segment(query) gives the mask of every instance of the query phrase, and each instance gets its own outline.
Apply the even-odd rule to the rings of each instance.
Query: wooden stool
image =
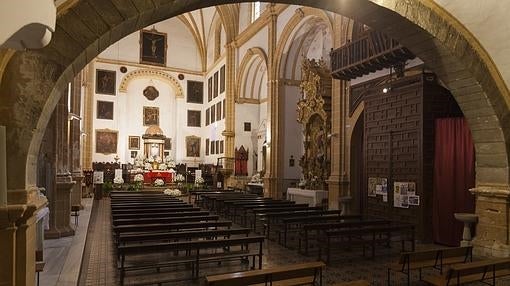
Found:
[[[78,220],[80,208],[80,205],[72,205],[71,208],[71,216],[74,216],[75,218],[75,225],[77,228],[78,224]]]

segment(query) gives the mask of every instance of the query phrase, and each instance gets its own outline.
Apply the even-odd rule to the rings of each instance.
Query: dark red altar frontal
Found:
[[[165,171],[150,171],[145,173],[144,174],[144,183],[147,184],[151,184],[157,179],[161,179],[166,183],[164,184],[168,184],[172,182],[173,173]]]

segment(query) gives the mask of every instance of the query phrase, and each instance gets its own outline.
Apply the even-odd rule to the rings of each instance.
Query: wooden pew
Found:
[[[368,281],[364,280],[355,280],[357,281],[342,282],[333,284],[332,286],[370,286],[370,283]]]
[[[208,211],[193,210],[191,211],[180,211],[176,212],[171,209],[170,210],[166,212],[146,213],[138,213],[116,214],[112,214],[113,219],[124,219],[145,218],[166,217],[189,216],[209,215]]]
[[[264,226],[263,232],[265,235],[265,230],[267,226],[265,222],[269,219],[277,216],[271,216],[274,214],[278,214],[282,217],[286,215],[291,216],[300,216],[314,214],[320,214],[324,211],[322,207],[309,207],[306,203],[304,207],[303,204],[297,204],[292,206],[276,207],[264,208],[258,208],[252,209],[249,215],[252,215],[252,218],[248,217],[248,221],[255,232],[257,229],[257,223],[259,222]]]
[[[216,275],[206,276],[207,285],[212,286],[227,286],[250,285],[260,284],[265,285],[305,285],[309,284],[314,285],[322,285],[322,271],[325,266],[325,264],[321,262],[310,262],[304,263],[281,266],[260,270],[256,270]]]
[[[251,237],[233,238],[227,239],[207,240],[184,241],[165,243],[153,243],[119,246],[117,250],[119,254],[120,260],[119,264],[121,285],[124,285],[125,275],[126,271],[153,269],[159,270],[164,267],[181,264],[191,264],[193,278],[198,278],[200,265],[202,263],[206,263],[217,262],[240,259],[252,258],[252,269],[255,269],[255,260],[258,256],[258,269],[262,268],[263,245],[264,240],[264,236],[255,236]],[[153,261],[147,261],[146,254],[160,254],[164,253],[171,254],[179,253],[180,250],[192,255],[178,256],[174,256],[169,259]],[[258,250],[250,250],[249,244],[258,244]],[[137,261],[136,257],[142,254],[144,262]],[[203,254],[205,250],[209,250],[214,249],[214,253]],[[234,251],[234,246],[242,246],[240,250]],[[131,263],[127,263],[126,260],[130,261],[132,259]]]
[[[247,236],[250,232],[250,228],[240,228],[236,229],[227,229],[205,230],[192,230],[172,232],[159,232],[139,233],[135,233],[121,234],[118,239],[120,245],[125,245],[129,243],[141,243],[145,242],[166,241],[172,241],[184,239],[185,240],[189,240],[193,238],[206,238],[229,237],[237,235],[243,235]]]
[[[235,192],[231,192],[233,193],[210,194],[206,194],[201,196],[201,200],[202,206],[210,210],[215,210],[216,208],[215,203],[216,205],[216,199],[229,198],[233,198],[250,197],[254,198],[259,196],[252,194],[247,194]]]
[[[422,280],[431,285],[443,286],[450,285],[459,285],[471,282],[481,282],[490,285],[496,285],[496,278],[510,275],[510,258],[502,258],[498,259],[490,259],[479,261],[451,265],[446,274],[433,275],[427,276]]]
[[[310,234],[310,232],[316,231],[315,238],[319,238],[325,234],[322,233],[328,230],[339,229],[343,229],[358,228],[370,226],[383,225],[389,224],[392,222],[384,219],[380,219],[364,218],[360,216],[354,215],[355,216],[343,216],[343,220],[335,222],[321,222],[306,224],[301,225],[301,229],[299,233],[298,244],[298,251],[304,255],[308,255],[309,247],[309,241],[313,238]],[[304,252],[301,252],[301,248],[304,243]]]
[[[194,207],[190,205],[185,205],[187,206],[175,206],[161,207],[153,208],[135,209],[137,210],[129,209],[121,209],[111,210],[112,214],[132,214],[136,213],[145,214],[153,213],[170,212],[181,212],[198,211],[201,209],[198,207]]]
[[[111,205],[111,209],[113,210],[122,209],[141,209],[146,208],[169,207],[182,206],[186,206],[190,204],[188,204],[180,201],[178,202],[168,202],[148,203],[139,203],[119,204],[115,204]]]
[[[219,215],[206,215],[204,216],[182,216],[170,217],[148,218],[122,219],[113,220],[113,226],[132,225],[157,224],[165,224],[181,222],[208,221],[215,221],[219,220]]]
[[[392,225],[375,226],[349,229],[333,230],[329,230],[325,232],[325,242],[319,242],[319,252],[318,259],[322,261],[322,255],[323,249],[325,249],[326,255],[326,263],[330,263],[330,256],[332,248],[332,238],[341,238],[343,241],[336,241],[333,245],[336,247],[359,245],[363,246],[363,253],[365,256],[365,246],[370,246],[372,251],[371,252],[373,258],[375,255],[375,251],[377,243],[384,243],[388,244],[391,240],[391,233],[398,232],[402,234],[406,234],[407,238],[401,237],[402,247],[402,251],[405,251],[405,241],[407,240],[411,242],[411,250],[414,251],[415,247],[415,235],[414,230],[415,226],[411,224],[394,224]]]
[[[420,282],[422,279],[422,268],[426,268],[431,267],[439,270],[442,275],[443,266],[460,263],[464,263],[472,261],[472,246],[466,246],[462,247],[438,248],[434,249],[401,253],[398,261],[389,265],[387,272],[387,279],[388,285],[391,285],[391,272],[399,272],[405,274],[407,277],[407,282],[410,286],[410,274],[411,270],[419,269],[419,274]]]

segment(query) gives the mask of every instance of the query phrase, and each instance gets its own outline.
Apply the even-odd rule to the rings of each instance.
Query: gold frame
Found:
[[[95,153],[108,155],[111,154],[116,154],[118,150],[118,132],[117,130],[103,129],[96,129],[95,132],[95,136],[94,140],[95,144]],[[102,145],[103,146],[105,144],[98,144],[98,133],[101,133],[99,132],[115,134],[115,151],[113,152],[99,152],[98,149],[98,145]]]
[[[144,106],[143,109],[143,126],[148,126],[155,125],[159,126],[159,107],[148,106]],[[149,109],[153,110],[157,110],[157,119],[155,124],[147,124],[146,122],[147,110],[149,110]]]
[[[140,136],[128,136],[128,149],[131,150],[140,150]],[[131,139],[137,139],[137,146],[132,146],[131,143]]]

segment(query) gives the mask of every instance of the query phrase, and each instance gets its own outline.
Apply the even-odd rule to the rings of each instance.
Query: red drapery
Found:
[[[475,208],[474,196],[468,190],[475,186],[475,163],[474,146],[469,128],[464,118],[443,118],[435,120],[435,148],[434,171],[433,216],[433,239],[437,243],[454,246],[458,245],[462,237],[463,224],[456,220],[452,214],[462,212],[474,212]]]

